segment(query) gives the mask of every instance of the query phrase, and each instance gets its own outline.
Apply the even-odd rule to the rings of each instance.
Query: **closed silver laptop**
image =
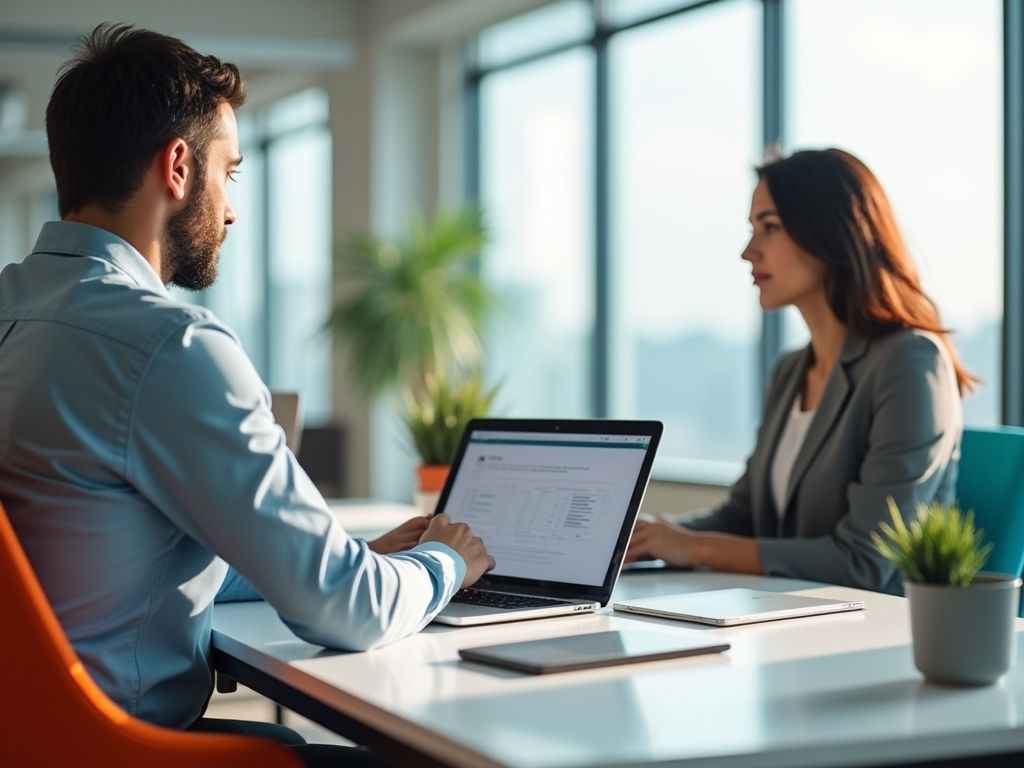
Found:
[[[862,610],[865,606],[862,601],[835,600],[740,588],[726,589],[623,601],[613,603],[614,610],[641,614],[663,618],[721,626],[730,626],[829,613]]]

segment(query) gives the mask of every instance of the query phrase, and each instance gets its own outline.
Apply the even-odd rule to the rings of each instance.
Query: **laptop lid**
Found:
[[[454,521],[467,523],[484,542],[497,564],[474,587],[565,599],[592,600],[605,606],[610,598],[646,488],[663,427],[658,421],[477,419],[468,423],[437,507]]]
[[[862,601],[829,599],[740,588],[730,588],[705,592],[673,595],[616,602],[613,606],[615,610],[637,613],[664,618],[722,626],[730,626],[829,613],[861,610],[865,607]]]

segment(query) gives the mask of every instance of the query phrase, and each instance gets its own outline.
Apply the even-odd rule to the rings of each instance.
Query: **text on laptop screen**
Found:
[[[495,575],[600,586],[603,582],[649,445],[650,436],[473,431],[443,511],[454,520],[468,523],[496,561]]]

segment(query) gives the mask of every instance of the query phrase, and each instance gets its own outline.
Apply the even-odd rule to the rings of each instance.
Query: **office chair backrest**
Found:
[[[298,455],[303,433],[304,421],[304,396],[302,392],[296,391],[273,391],[271,395],[271,409],[276,421],[282,428],[285,433],[286,444],[293,453]]]
[[[4,626],[0,633],[0,694],[4,699],[4,712],[0,720],[0,765],[5,767],[82,765],[211,768],[249,768],[267,766],[275,768],[302,768],[299,759],[286,748],[271,742],[249,737],[189,733],[153,726],[131,717],[113,703],[89,676],[67,640],[18,541],[4,509],[0,503],[0,589]]]
[[[999,427],[988,429],[974,428],[964,429],[957,487],[957,495],[963,511],[974,510],[976,525],[985,530],[985,539],[994,543],[995,547],[983,570],[1020,576],[1024,567],[1024,428],[1012,427]]]

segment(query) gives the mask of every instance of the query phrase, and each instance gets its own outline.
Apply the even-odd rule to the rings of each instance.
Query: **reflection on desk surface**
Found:
[[[501,765],[516,768],[574,768],[591,765],[639,765],[652,761],[673,765],[710,760],[722,765],[788,766],[869,763],[886,754],[908,761],[1024,747],[1024,669],[1020,664],[998,684],[969,690],[927,685],[913,666],[907,605],[904,598],[789,580],[702,572],[623,575],[615,598],[711,590],[737,586],[866,601],[866,611],[728,628],[688,626],[658,618],[617,617],[608,608],[596,614],[465,628],[433,627],[393,645],[363,653],[345,653],[312,646],[297,639],[265,603],[218,605],[214,617],[214,647],[248,663],[304,696],[328,706],[398,742],[416,745],[456,766]],[[722,654],[541,676],[532,676],[458,661],[459,648],[641,627],[646,630],[721,638],[733,647]],[[1018,621],[1018,645],[1024,645],[1024,620]]]

